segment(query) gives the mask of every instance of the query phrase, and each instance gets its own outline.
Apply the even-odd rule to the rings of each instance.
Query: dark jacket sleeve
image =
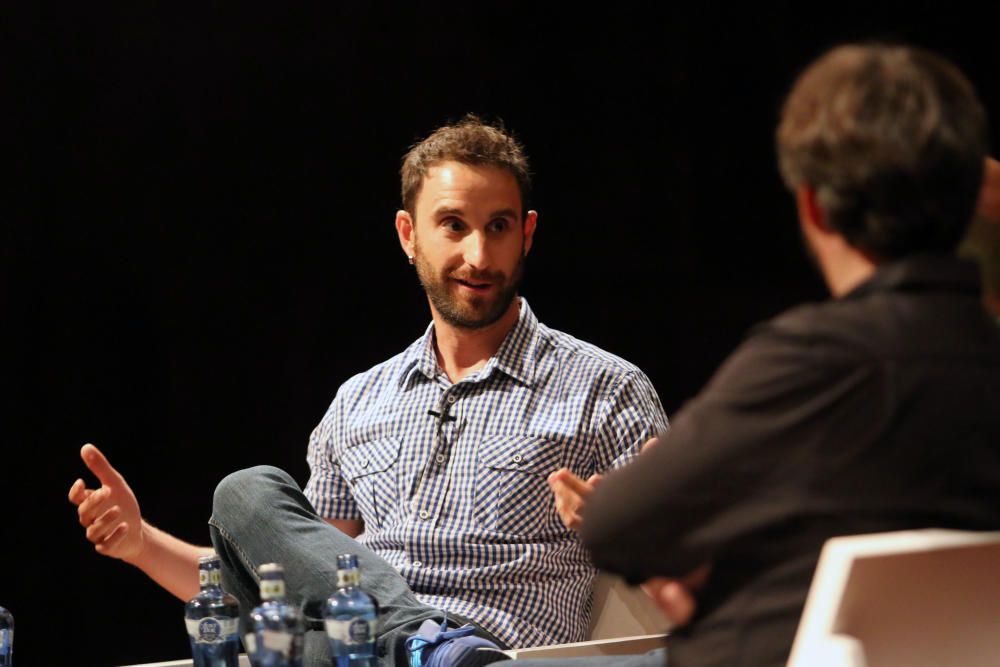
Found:
[[[629,466],[608,476],[589,499],[583,515],[582,537],[598,567],[621,574],[635,584],[652,576],[680,576],[709,561],[728,544],[794,513],[809,484],[810,457],[823,450],[823,442],[840,413],[857,408],[849,404],[859,384],[872,381],[872,370],[827,341],[808,339],[766,327],[749,338],[721,367],[705,389],[678,412],[668,433],[650,447]]]

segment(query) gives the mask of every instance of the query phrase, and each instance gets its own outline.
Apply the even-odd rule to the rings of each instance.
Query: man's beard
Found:
[[[434,275],[434,270],[427,263],[417,242],[415,246],[414,263],[419,280],[434,307],[447,323],[458,328],[469,329],[477,329],[489,326],[502,318],[509,308],[515,297],[524,272],[525,256],[522,252],[511,276],[507,279],[501,272],[465,272],[457,273],[452,270],[441,276]],[[453,279],[488,282],[499,287],[495,297],[475,296],[468,300],[457,297],[451,283]]]

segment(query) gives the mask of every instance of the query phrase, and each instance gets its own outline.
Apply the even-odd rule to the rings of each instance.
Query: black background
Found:
[[[86,472],[77,454],[83,442],[96,442],[128,478],[151,522],[186,539],[206,544],[211,492],[227,471],[263,462],[284,467],[305,482],[305,441],[343,380],[398,352],[421,333],[429,318],[425,300],[394,236],[399,162],[408,145],[441,123],[470,111],[505,121],[524,142],[534,165],[539,226],[523,292],[542,321],[623,356],[647,371],[670,415],[697,390],[752,323],[826,292],[800,249],[793,208],[774,167],[772,133],[782,96],[802,66],[835,42],[870,38],[903,38],[955,59],[976,85],[997,126],[1000,93],[994,32],[987,17],[943,3],[775,5],[747,10],[665,9],[615,2],[599,10],[513,2],[421,7],[352,3],[266,8],[206,3],[190,7],[150,2],[96,12],[88,3],[3,9],[3,152],[8,161],[0,269],[3,338],[2,465],[3,516],[0,603],[16,613],[18,665],[119,665],[187,656],[181,604],[127,565],[94,554],[65,495],[71,482]]]

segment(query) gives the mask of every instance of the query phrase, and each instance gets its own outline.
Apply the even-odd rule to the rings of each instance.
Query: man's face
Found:
[[[523,273],[524,260],[532,240],[536,215],[531,211],[522,223],[521,217],[522,203],[517,181],[512,174],[499,168],[446,161],[429,169],[415,203],[415,222],[402,211],[397,217],[397,228],[405,250],[413,256],[418,276],[434,309],[448,323],[459,328],[474,329],[488,326],[501,318],[511,306]]]

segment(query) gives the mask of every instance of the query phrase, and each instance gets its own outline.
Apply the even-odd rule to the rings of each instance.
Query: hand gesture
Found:
[[[674,627],[682,626],[692,619],[696,606],[695,593],[701,589],[707,581],[711,570],[711,566],[706,564],[696,569],[684,577],[676,578],[655,577],[648,580],[641,585],[644,590]]]
[[[132,562],[139,556],[144,546],[141,515],[137,499],[125,480],[110,464],[101,452],[93,444],[86,444],[81,450],[81,457],[88,468],[102,484],[99,489],[87,489],[82,479],[77,479],[73,484],[68,495],[70,501],[78,507],[79,522],[86,530],[86,536],[100,554]]]
[[[593,475],[585,481],[575,475],[567,469],[563,468],[550,474],[547,481],[554,494],[557,513],[565,526],[573,530],[579,530],[582,522],[581,514],[586,499],[604,476],[597,474]]]

